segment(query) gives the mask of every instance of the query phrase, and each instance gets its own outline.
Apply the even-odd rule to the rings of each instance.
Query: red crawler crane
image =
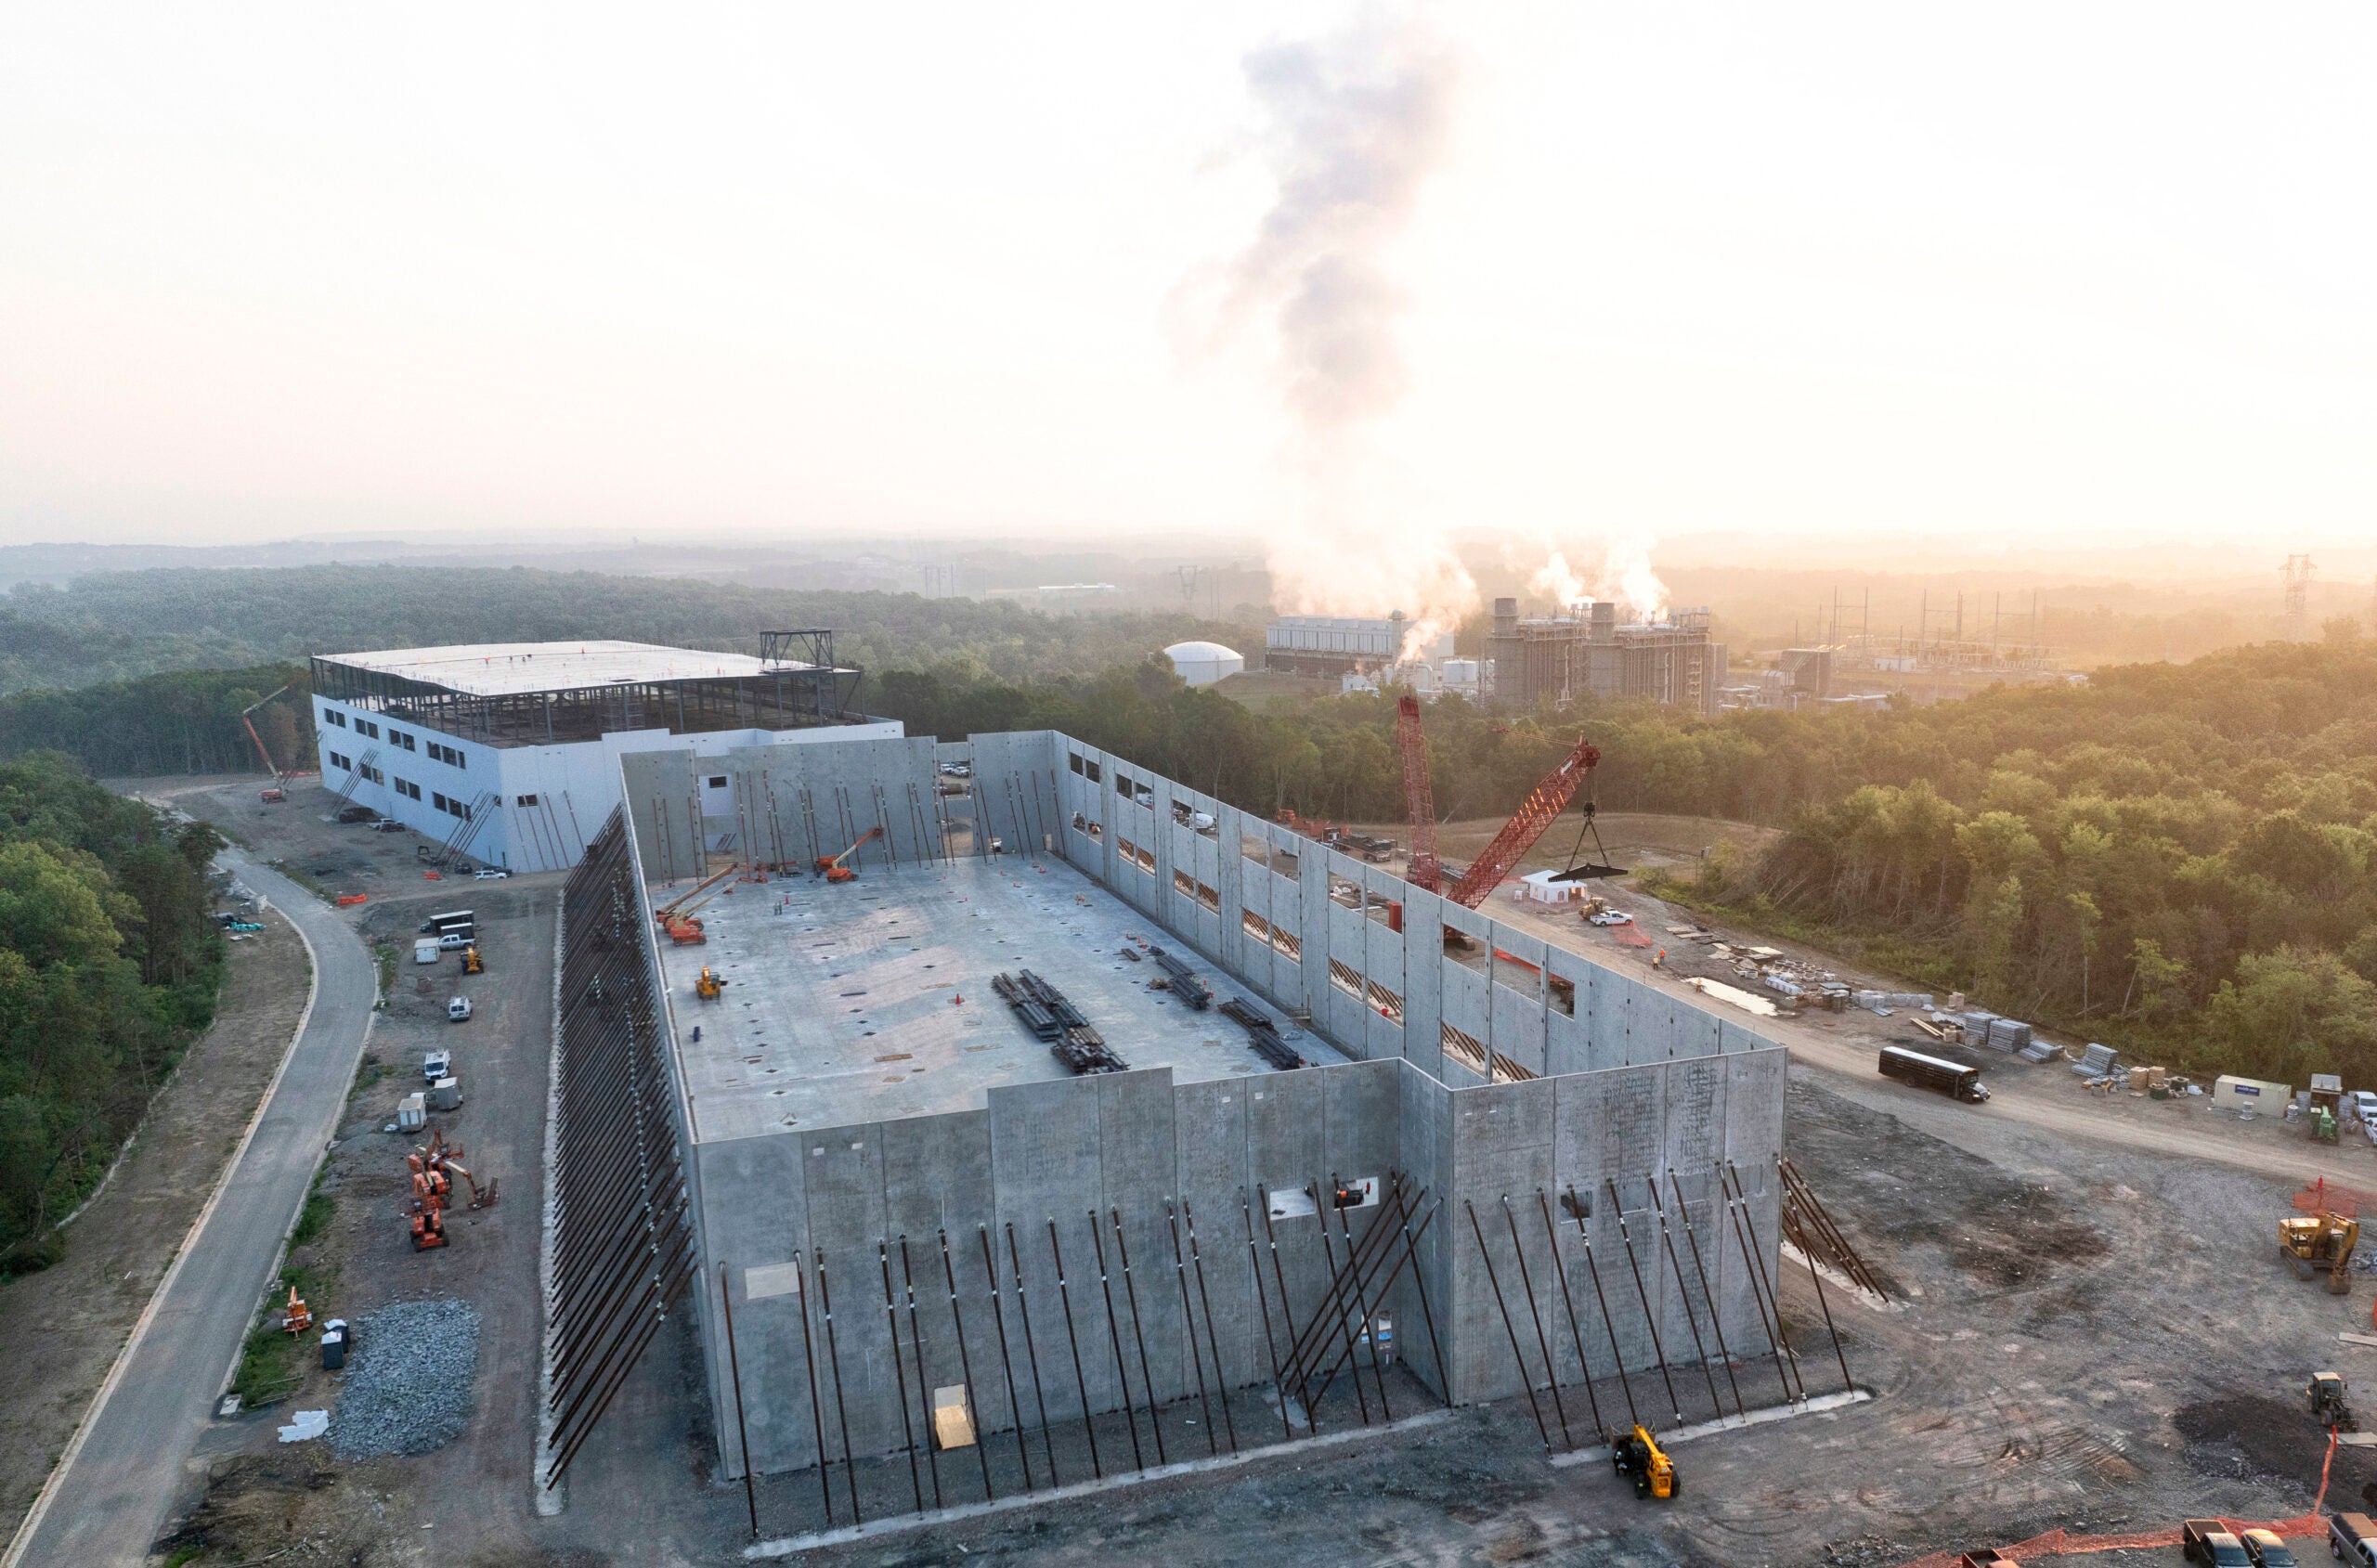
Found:
[[[1417,699],[1408,694],[1398,701],[1397,730],[1412,824],[1412,853],[1408,881],[1435,891],[1464,907],[1475,909],[1522,859],[1587,783],[1600,758],[1599,749],[1582,738],[1562,762],[1534,788],[1478,858],[1449,888],[1441,888],[1432,791]]]
[[[1402,760],[1411,829],[1411,850],[1406,880],[1427,890],[1436,890],[1441,879],[1432,785],[1417,696],[1407,693],[1398,699],[1396,732]]]

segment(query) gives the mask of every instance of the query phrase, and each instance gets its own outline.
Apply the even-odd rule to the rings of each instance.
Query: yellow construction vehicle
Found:
[[[1675,1497],[1679,1482],[1672,1461],[1645,1427],[1636,1424],[1630,1432],[1613,1433],[1610,1440],[1614,1467],[1619,1477],[1631,1477],[1638,1497],[1667,1500]]]
[[[704,965],[699,972],[695,987],[697,997],[703,1000],[718,1000],[727,981],[715,974],[710,966]]]
[[[2294,1205],[2301,1212],[2279,1223],[2279,1251],[2299,1278],[2308,1279],[2323,1276],[2330,1294],[2347,1294],[2350,1289],[2352,1258],[2357,1248],[2358,1230],[2356,1202],[2340,1195],[2329,1195],[2323,1180],[2295,1195]]]
[[[483,958],[474,944],[463,949],[462,963],[462,972],[466,975],[475,975],[483,973],[485,967]]]

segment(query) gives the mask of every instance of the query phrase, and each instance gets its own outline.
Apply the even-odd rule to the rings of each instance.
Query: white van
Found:
[[[437,963],[440,957],[440,941],[435,938],[424,938],[416,940],[414,948],[414,957],[417,965],[430,965]]]

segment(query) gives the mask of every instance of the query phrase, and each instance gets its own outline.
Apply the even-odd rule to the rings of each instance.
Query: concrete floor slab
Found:
[[[736,885],[697,909],[708,940],[699,945],[662,946],[662,979],[677,1020],[697,1142],[708,1142],[984,1108],[991,1085],[1063,1078],[1071,1073],[992,991],[993,976],[1028,967],[1062,991],[1133,1069],[1168,1066],[1181,1083],[1270,1071],[1218,1005],[1234,995],[1278,1019],[1279,1014],[1103,888],[1059,862],[1004,859],[865,869],[857,881],[834,886],[807,875]],[[1163,974],[1154,963],[1120,956],[1149,942],[1178,951],[1214,991],[1214,1009],[1197,1012],[1149,983]],[[1350,1060],[1316,1035],[1280,1021],[1283,1033],[1316,1065]],[[694,988],[705,964],[729,982],[719,1000],[700,1001]]]

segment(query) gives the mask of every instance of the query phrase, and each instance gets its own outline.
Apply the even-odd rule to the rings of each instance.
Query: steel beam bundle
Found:
[[[1285,1042],[1269,1017],[1257,1009],[1234,997],[1224,1002],[1219,1011],[1240,1023],[1248,1034],[1251,1047],[1276,1069],[1286,1070],[1309,1067],[1310,1063]]]
[[[547,1316],[549,1445],[543,1480],[548,1488],[559,1481],[695,1273],[697,1263],[685,1168],[623,810],[614,810],[565,888],[553,1212],[553,1270]]]
[[[1108,1046],[1099,1033],[1061,991],[1028,969],[1012,976],[1001,972],[993,979],[993,988],[1035,1037],[1049,1043],[1052,1053],[1071,1069],[1080,1074],[1128,1071],[1128,1064]]]
[[[1151,946],[1146,952],[1168,975],[1171,991],[1195,1010],[1204,1010],[1212,1005],[1214,993],[1185,961],[1163,948]]]

